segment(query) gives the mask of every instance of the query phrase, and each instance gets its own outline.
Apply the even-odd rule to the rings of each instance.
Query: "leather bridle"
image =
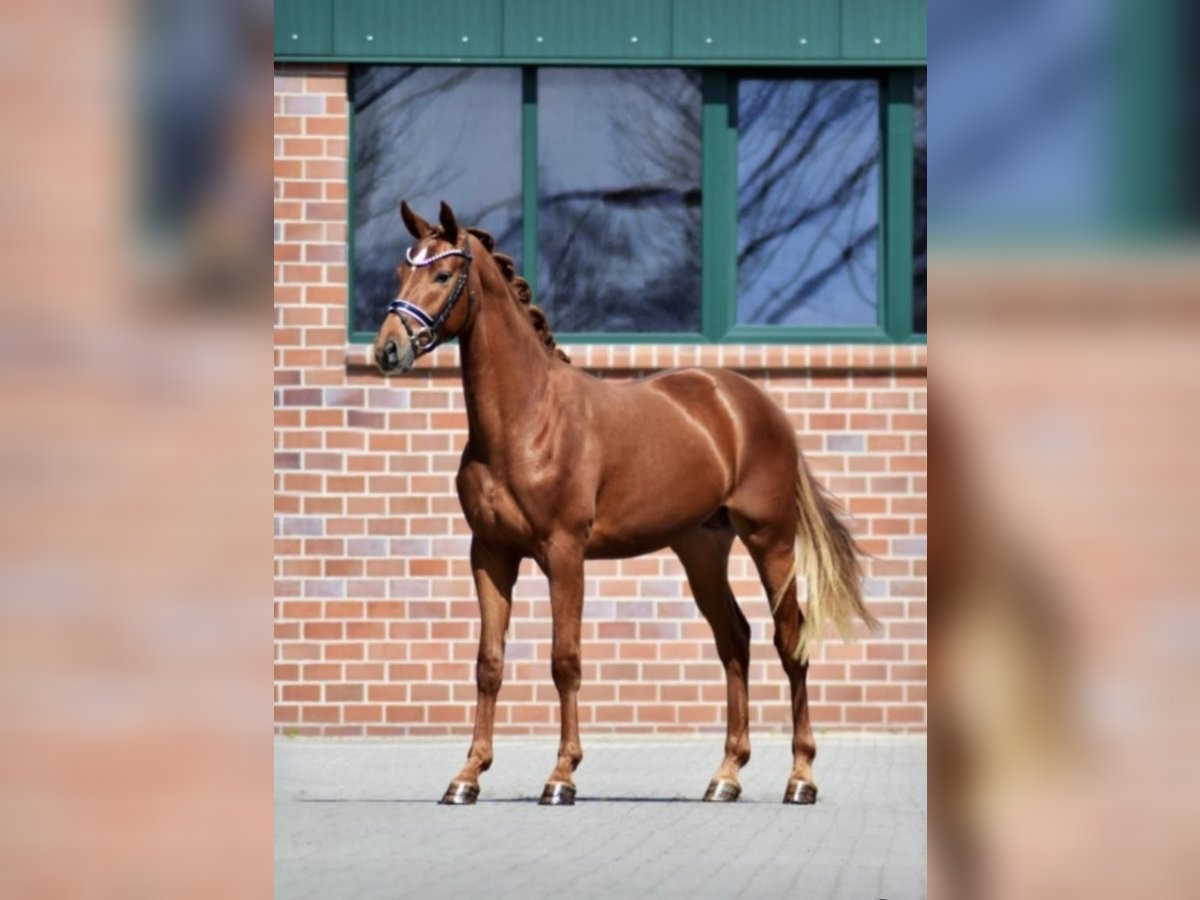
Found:
[[[431,317],[423,308],[399,296],[389,304],[388,314],[396,314],[404,327],[414,351],[414,358],[430,352],[442,341],[441,331],[466,287],[469,298],[469,306],[474,303],[474,296],[468,287],[472,258],[469,236],[466,236],[462,249],[456,248],[426,258],[413,256],[413,247],[406,252],[406,260],[413,268],[424,268],[448,257],[459,256],[465,260],[458,279],[448,300],[435,316]],[[410,317],[419,324],[420,328],[414,332],[409,321]]]

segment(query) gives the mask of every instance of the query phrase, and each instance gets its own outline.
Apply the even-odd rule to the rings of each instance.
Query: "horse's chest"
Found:
[[[496,477],[482,463],[469,463],[460,470],[458,478],[459,497],[466,518],[473,532],[489,540],[513,544],[526,543],[533,539],[534,528],[506,483]]]

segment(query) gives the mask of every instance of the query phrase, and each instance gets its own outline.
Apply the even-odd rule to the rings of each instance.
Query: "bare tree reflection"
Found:
[[[701,261],[701,96],[699,71],[676,69],[546,69],[539,72],[539,266],[536,297],[560,332],[603,331],[697,332],[700,326]],[[878,86],[874,80],[810,81],[774,77],[741,80],[738,91],[738,319],[748,323],[868,324],[876,319],[879,169]],[[382,303],[395,291],[393,270],[405,242],[393,220],[399,197],[427,209],[448,198],[464,219],[490,229],[506,252],[521,258],[520,74],[518,70],[371,66],[355,70],[355,328],[373,329]],[[915,250],[923,285],[924,243]]]
[[[384,308],[396,292],[395,269],[408,240],[399,223],[397,208],[401,198],[429,216],[443,198],[453,205],[461,220],[489,229],[506,252],[521,258],[521,78],[519,70],[437,67],[358,66],[352,74],[352,97],[355,109],[354,158],[354,272],[352,329],[374,331]]]
[[[784,78],[742,79],[738,92],[738,299],[740,323],[869,324],[875,320],[877,297],[879,142],[877,82],[864,80],[810,81]]]
[[[694,70],[544,70],[539,79],[539,259],[538,302],[547,310],[557,331],[631,331],[694,332],[700,329],[700,74]]]

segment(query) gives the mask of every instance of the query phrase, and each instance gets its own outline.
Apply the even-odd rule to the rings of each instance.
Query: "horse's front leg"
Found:
[[[579,736],[577,698],[581,680],[581,624],[584,588],[584,555],[582,546],[559,546],[548,555],[545,566],[550,588],[553,625],[552,652],[552,676],[560,697],[561,713],[561,737],[557,763],[545,787],[540,803],[544,805],[569,805],[574,803],[575,791],[572,774],[583,757]]]
[[[477,666],[477,705],[473,738],[466,762],[447,790],[441,802],[445,804],[461,805],[474,803],[479,793],[479,775],[490,767],[493,757],[493,736],[496,700],[501,686],[503,674],[505,637],[511,612],[512,591],[518,574],[520,557],[508,551],[498,551],[488,547],[475,537],[471,549],[471,560],[481,614],[481,632]]]

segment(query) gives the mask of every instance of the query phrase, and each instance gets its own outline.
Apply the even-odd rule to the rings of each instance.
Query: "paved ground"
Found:
[[[580,796],[574,808],[544,808],[535,804],[555,756],[555,740],[498,740],[495,761],[476,807],[449,808],[435,805],[466,752],[467,741],[340,741],[278,740],[275,752],[277,898],[451,897],[780,897],[914,898],[926,895],[926,744],[914,737],[820,736],[816,774],[821,794],[815,807],[790,807],[779,803],[790,767],[790,743],[781,737],[754,736],[754,758],[742,774],[743,796],[736,805],[698,803],[721,752],[722,736],[670,740],[585,738],[585,759],[575,777]]]

